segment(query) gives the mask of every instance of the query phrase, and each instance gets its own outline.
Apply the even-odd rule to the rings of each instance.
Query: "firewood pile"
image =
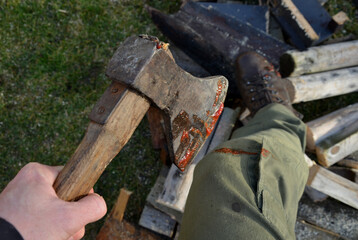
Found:
[[[167,15],[151,7],[147,9],[158,28],[170,41],[170,49],[178,65],[195,76],[202,77],[213,75],[223,75],[229,80],[230,86],[227,101],[235,102],[239,95],[235,87],[234,61],[238,54],[248,51],[255,51],[263,55],[279,69],[287,84],[292,102],[297,103],[311,101],[358,91],[358,40],[353,40],[331,43],[326,41],[335,33],[340,30],[348,17],[343,11],[331,17],[322,6],[326,1],[276,0],[274,1],[260,1],[261,5],[247,5],[232,1],[204,2],[185,2],[176,14]],[[358,153],[358,102],[306,123],[308,131],[307,137],[306,160],[310,169],[305,198],[310,197],[311,201],[304,199],[300,204],[296,229],[297,239],[358,239]],[[118,203],[121,207],[122,214],[112,212],[100,234],[102,239],[117,239],[105,234],[111,231],[110,221],[120,224],[128,233],[124,239],[162,239],[163,237],[177,239],[180,233],[180,225],[195,167],[202,158],[219,144],[229,139],[238,118],[243,125],[250,119],[248,109],[226,107],[214,130],[189,168],[184,172],[179,171],[174,165],[163,168],[149,195],[140,220],[139,225],[161,235],[156,235],[143,229],[138,229],[122,220],[125,204],[129,197],[119,197]],[[165,141],[158,124],[154,119],[159,118],[151,110],[148,114],[154,146],[160,148]],[[115,214],[121,216],[117,222]],[[162,150],[163,155],[165,160],[165,150]],[[340,218],[344,223],[338,222]]]

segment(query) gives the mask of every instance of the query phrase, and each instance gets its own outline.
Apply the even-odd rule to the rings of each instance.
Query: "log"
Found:
[[[160,183],[162,183],[161,190],[157,196],[146,200],[150,203],[155,207],[161,211],[169,215],[178,222],[181,222],[182,217],[186,201],[190,188],[192,182],[193,174],[195,167],[199,161],[203,158],[212,139],[212,135],[209,137],[200,151],[186,171],[184,172],[179,171],[177,167],[172,164],[167,175],[165,179],[160,180],[159,178],[157,179],[158,185],[154,187],[160,190]]]
[[[346,167],[358,170],[358,161],[349,159],[344,159],[340,161],[337,164],[340,166]]]
[[[130,197],[132,194],[132,192],[124,188],[120,188],[120,193],[116,203],[115,204],[110,215],[112,216],[110,217],[117,219],[118,221],[122,221],[126,208],[128,202]]]
[[[329,170],[340,176],[341,176],[353,182],[358,183],[358,171],[355,169],[353,169],[345,167],[335,166],[331,166],[330,168],[329,166]]]
[[[358,131],[357,127],[358,123],[357,121],[354,125],[349,126],[349,128],[344,130],[340,133],[336,135],[329,137],[317,145],[316,150],[317,157],[320,164],[324,166],[330,166],[339,161],[350,154],[358,150]],[[348,132],[351,132],[354,126],[356,132],[347,137],[342,139]]]
[[[269,23],[269,11],[268,6],[263,6],[243,4],[238,2],[234,3],[219,3],[201,2],[197,4],[199,4],[205,8],[213,10],[218,14],[218,16],[224,17],[229,16],[236,19],[241,22],[248,23],[255,28],[264,32],[268,33]]]
[[[158,210],[147,204],[144,208],[140,218],[139,225],[150,230],[168,237],[170,237],[174,236],[176,224],[176,221],[174,220],[168,215]]]
[[[327,199],[328,197],[329,196],[309,186],[305,186],[305,190],[304,191],[313,202],[321,202]]]
[[[303,50],[312,45],[316,45],[327,39],[336,31],[334,21],[326,10],[321,5],[318,1],[314,0],[307,1],[297,0],[278,0],[273,2],[272,12],[288,36],[290,41],[294,45],[299,49]]]
[[[146,239],[151,240],[160,239],[159,237],[143,229],[137,227],[130,223],[123,220],[124,213],[129,199],[132,193],[126,189],[122,188],[116,202],[114,206],[97,236],[95,240],[135,240]]]
[[[283,28],[288,34],[291,38],[291,40],[296,46],[300,48],[304,47],[309,46],[315,41],[319,39],[318,35],[306,19],[298,9],[292,0],[282,0],[277,2],[272,10],[272,12],[277,19],[280,23]],[[302,42],[305,45],[301,45]]]
[[[338,31],[342,29],[344,24],[348,21],[350,20],[348,16],[345,12],[341,11],[340,11],[332,17],[332,20],[334,20],[330,22],[329,27],[335,29],[335,31]]]
[[[159,196],[155,201],[154,206],[158,207],[173,217],[180,223],[189,191],[192,183],[194,170],[197,164],[206,154],[210,150],[214,148],[219,144],[223,142],[229,138],[235,122],[237,118],[238,110],[237,111],[227,108],[225,108],[221,118],[218,123],[210,141],[209,138],[201,151],[194,160],[192,164],[185,173],[178,171],[173,165],[170,169],[165,181],[162,192]]]
[[[164,238],[160,236],[148,231],[148,230],[142,228],[135,225],[124,220],[120,222],[117,220],[112,218],[108,218],[105,223],[98,235],[97,234],[96,240],[144,240],[142,239],[149,240],[160,240]]]
[[[158,236],[132,224],[122,219],[123,218],[130,195],[133,193],[123,188],[122,188],[115,204],[113,208],[110,213],[106,219],[104,224],[101,229],[96,238],[96,240],[139,240],[143,239],[154,240],[163,239]]]
[[[228,97],[238,97],[238,92],[236,89],[235,65],[234,64],[235,60],[240,53],[248,51],[256,51],[264,56],[277,67],[279,66],[279,58],[283,53],[293,48],[286,44],[243,22],[229,16],[225,18],[221,17],[215,10],[206,8],[199,4],[194,2],[187,2],[177,13],[168,16],[153,8],[147,8],[153,21],[161,32],[190,57],[213,75],[223,75],[229,80],[231,88],[229,88]]]
[[[164,184],[167,177],[168,176],[169,168],[165,166],[164,165],[155,183],[147,197],[146,202],[150,205],[157,209],[163,213],[167,214],[167,215],[176,220],[181,218],[182,213],[180,213],[174,209],[158,203],[157,200],[162,192]]]
[[[286,78],[287,86],[291,100],[294,103],[305,102],[336,96],[353,92],[356,92],[358,89],[358,67],[349,68],[308,75],[297,77],[292,77]]]
[[[358,65],[358,40],[352,41],[321,46],[317,47],[312,47],[304,51],[291,50],[284,53],[280,58],[280,72],[283,77],[291,77],[320,72],[349,67]]]
[[[354,208],[358,209],[358,184],[357,184],[342,177],[316,164],[310,159],[305,155],[306,162],[310,167],[309,177],[307,183],[307,185],[325,194]]]
[[[352,124],[357,126],[357,128],[353,128],[353,132],[349,132],[344,135],[348,136],[352,134],[358,127],[356,123],[358,123],[358,102],[357,104],[351,105],[314,120],[307,123],[307,133],[306,137],[307,141],[307,147],[306,145],[308,151],[315,151],[316,145],[323,141],[329,137],[346,130],[348,126],[352,125]]]
[[[187,72],[188,72],[194,76],[199,77],[207,77],[211,76],[210,73],[197,63],[173,43],[170,42],[170,50],[177,65]]]

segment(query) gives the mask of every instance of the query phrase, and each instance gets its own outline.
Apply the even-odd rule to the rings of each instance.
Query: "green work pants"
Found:
[[[308,176],[308,168],[304,158],[305,138],[306,128],[304,123],[285,107],[279,104],[270,104],[259,111],[248,124],[234,131],[231,140],[220,145],[199,162],[195,170],[193,183],[187,201],[179,237],[183,240],[196,240],[256,239],[295,239],[294,228],[297,214],[298,202],[303,192]]]

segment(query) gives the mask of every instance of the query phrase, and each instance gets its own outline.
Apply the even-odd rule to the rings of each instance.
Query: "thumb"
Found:
[[[96,221],[100,219],[106,214],[107,210],[107,208],[105,200],[99,195],[95,193],[90,193],[90,194],[76,202],[73,203],[75,204],[73,207],[73,213],[77,216],[78,220],[83,226],[89,223]]]

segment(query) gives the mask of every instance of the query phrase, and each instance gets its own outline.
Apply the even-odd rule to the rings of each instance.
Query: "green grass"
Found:
[[[109,83],[104,74],[107,63],[120,43],[128,36],[144,33],[161,36],[152,23],[143,7],[147,4],[168,13],[176,12],[180,5],[179,0],[169,1],[149,0],[145,1],[135,0],[95,0],[41,1],[0,0],[0,162],[0,189],[4,188],[22,166],[31,161],[35,161],[51,165],[63,165],[69,159],[84,135],[88,122],[88,114]],[[152,151],[147,121],[144,119],[128,144],[108,167],[94,189],[105,198],[110,210],[122,186],[134,192],[129,204],[125,218],[137,223],[146,197],[159,171],[161,164],[158,160],[158,152]],[[358,94],[350,94],[344,96],[297,105],[298,109],[306,115],[306,120],[312,119],[336,109],[358,101]],[[358,35],[357,21],[355,19],[355,10],[349,1],[332,1],[326,6],[332,15],[342,9],[347,12],[352,20],[337,37],[343,34],[352,33]],[[87,239],[93,239],[102,222],[88,226]]]
[[[83,137],[89,121],[88,115],[93,106],[110,82],[104,75],[106,65],[116,49],[125,38],[142,33],[160,35],[143,8],[145,3],[167,12],[175,12],[179,6],[179,1],[162,2],[133,0],[129,1],[107,1],[74,0],[70,1],[0,1],[0,161],[0,189],[4,188],[22,166],[31,161],[35,161],[51,165],[63,165],[70,157]],[[122,186],[134,191],[125,217],[133,222],[138,220],[146,197],[158,174],[161,164],[158,157],[158,153],[152,150],[147,122],[143,120],[131,140],[106,170],[95,187],[95,191],[104,196],[110,210]],[[102,223],[89,225],[86,239],[93,239]]]

